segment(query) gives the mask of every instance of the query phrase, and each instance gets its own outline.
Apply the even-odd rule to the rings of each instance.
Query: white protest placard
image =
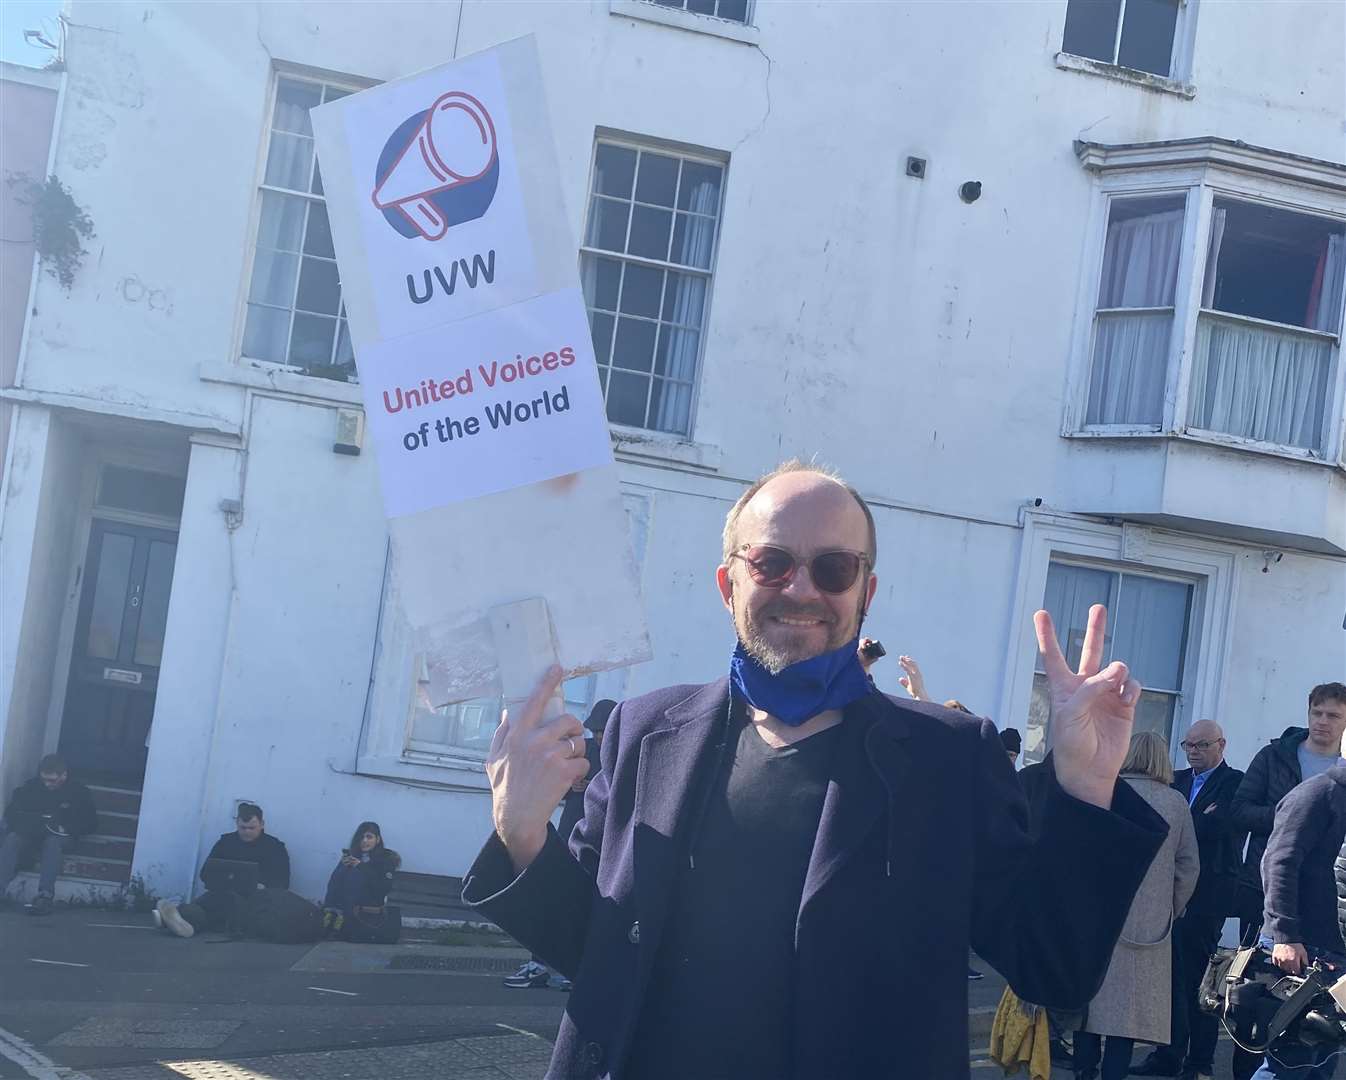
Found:
[[[525,38],[327,104],[311,112],[346,308],[391,535],[397,601],[446,694],[480,692],[491,681],[493,660],[481,637],[489,612],[511,602],[540,597],[547,602],[557,658],[572,674],[647,660],[649,647],[595,360],[558,175],[534,42]]]

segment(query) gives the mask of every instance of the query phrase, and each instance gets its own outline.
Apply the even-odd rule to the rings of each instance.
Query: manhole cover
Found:
[[[388,964],[388,970],[448,971],[469,973],[510,974],[519,966],[518,958],[450,957],[431,955],[404,954],[392,957]]]

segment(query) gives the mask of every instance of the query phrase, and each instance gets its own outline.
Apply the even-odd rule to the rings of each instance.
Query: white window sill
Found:
[[[1194,85],[1170,78],[1059,51],[1055,57],[1056,66],[1060,69],[1095,75],[1159,92],[1171,94],[1189,100],[1195,97],[1197,89]]]
[[[1082,440],[1101,439],[1173,439],[1263,455],[1346,471],[1346,463],[1331,461],[1311,451],[1212,432],[1190,430],[1179,432],[1105,427],[1061,432],[1063,437]]]
[[[756,46],[760,39],[760,33],[757,27],[715,17],[659,5],[650,0],[609,0],[610,14],[616,16],[624,16]]]
[[[356,774],[418,786],[442,788],[473,793],[489,793],[490,787],[482,762],[464,758],[452,758],[410,751],[401,756],[359,755],[355,770]]]
[[[657,463],[662,464],[670,463],[710,473],[718,472],[722,454],[719,447],[679,439],[674,436],[647,430],[614,425],[609,425],[614,453],[618,460],[639,464]]]
[[[271,363],[241,359],[234,364],[203,363],[199,365],[199,376],[202,381],[269,390],[304,398],[315,399],[346,405],[363,405],[363,399],[359,384],[338,382],[303,374],[299,370]]]

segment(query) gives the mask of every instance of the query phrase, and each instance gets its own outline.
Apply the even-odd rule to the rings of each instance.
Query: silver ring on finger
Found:
[[[569,756],[573,758],[578,756],[575,740],[573,736],[566,736],[569,746],[570,754]]]

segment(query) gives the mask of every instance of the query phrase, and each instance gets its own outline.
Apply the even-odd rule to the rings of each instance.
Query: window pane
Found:
[[[720,188],[723,171],[719,166],[687,161],[683,163],[681,183],[678,195],[678,209],[714,216],[718,211]]]
[[[649,377],[614,369],[610,373],[607,397],[607,414],[610,421],[637,427],[645,427],[646,405],[649,389]]]
[[[1114,48],[1121,0],[1069,0],[1062,47],[1065,52],[1110,63],[1114,61]]]
[[[1203,307],[1306,328],[1335,332],[1340,324],[1343,270],[1346,259],[1345,227],[1326,218],[1217,197],[1212,222],[1212,232],[1203,297]]]
[[[710,269],[715,233],[715,219],[707,217],[677,213],[669,261],[703,269]]]
[[[1024,734],[1023,759],[1025,765],[1042,761],[1050,745],[1050,701],[1045,674],[1034,673],[1031,696]]]
[[[652,366],[657,324],[649,321],[621,317],[618,322],[612,358],[612,366],[638,371],[649,372]]]
[[[336,319],[296,312],[293,324],[288,360],[289,364],[306,368],[331,365],[336,324]]]
[[[1126,662],[1134,675],[1144,687],[1156,690],[1178,691],[1181,687],[1184,655],[1192,592],[1191,584],[1123,573],[1113,630],[1111,655]]]
[[[1190,397],[1193,427],[1277,444],[1315,450],[1322,450],[1333,348],[1329,340],[1203,313],[1198,320]]]
[[[624,251],[630,204],[602,198],[595,197],[591,203],[589,227],[586,236],[586,246],[620,252]]]
[[[176,519],[180,514],[185,492],[185,480],[181,477],[123,466],[105,465],[100,474],[96,503],[99,507],[124,510]]]
[[[637,201],[670,208],[674,207],[680,159],[646,151],[641,153],[635,196]]]
[[[149,549],[145,582],[142,596],[141,611],[133,660],[137,665],[158,666],[161,661],[176,547],[170,543],[152,540]]]
[[[313,157],[313,139],[301,136],[283,133],[273,133],[271,137],[264,182],[268,185],[303,192],[309,188]]]
[[[687,0],[686,7],[689,11],[700,14],[714,14],[715,6],[715,0]]]
[[[695,376],[699,334],[695,331],[666,326],[661,326],[654,369],[659,374],[690,382]]]
[[[581,275],[586,304],[590,307],[616,311],[621,280],[622,262],[615,260],[586,254],[581,257]]]
[[[1162,422],[1173,314],[1165,312],[1143,312],[1135,314],[1116,311],[1097,314],[1086,422],[1092,425],[1125,425],[1158,427]]]
[[[355,369],[355,360],[348,326],[345,319],[340,319],[335,357],[335,364],[350,369],[349,373],[353,374]]]
[[[1108,604],[1117,575],[1110,571],[1053,562],[1049,568],[1043,603],[1043,607],[1051,614],[1058,636],[1058,641],[1068,664],[1073,668],[1077,667],[1081,656],[1089,609],[1094,604]],[[1036,670],[1043,671],[1041,654],[1039,652]],[[1115,625],[1109,628],[1115,632]]]
[[[353,91],[329,85],[324,87],[324,102],[331,102],[349,96]]]
[[[308,204],[308,219],[303,248],[305,253],[334,259],[335,257],[328,216],[324,203],[311,200]]]
[[[300,274],[296,305],[301,310],[337,315],[340,299],[340,287],[336,263],[327,260],[305,257]]]
[[[632,263],[628,263],[625,270],[621,294],[620,309],[623,313],[647,316],[653,318],[658,317],[664,284],[664,271]]]
[[[692,387],[688,384],[655,378],[652,383],[648,425],[652,428],[682,435],[687,434],[692,396]]]
[[[637,205],[633,208],[628,249],[630,254],[662,261],[667,260],[673,212]]]
[[[1118,63],[1123,66],[1164,76],[1169,76],[1179,0],[1127,0],[1118,58]]]
[[[1134,732],[1152,731],[1158,734],[1168,742],[1171,750],[1173,745],[1172,738],[1173,719],[1176,706],[1176,696],[1145,690],[1142,694],[1135,711]]]
[[[258,236],[258,247],[291,252],[299,252],[304,229],[304,219],[307,200],[271,191],[262,191],[262,208]]]
[[[320,171],[320,169],[315,160],[312,183],[309,190],[313,193],[320,196],[324,194]]]
[[[298,274],[300,256],[292,254],[272,251],[259,248],[256,253],[249,297],[250,301],[288,308],[294,301],[296,279]]]
[[[595,192],[629,199],[632,193],[637,154],[633,149],[605,144],[599,144],[596,153],[594,188]]]
[[[1102,308],[1173,307],[1183,234],[1185,195],[1158,198],[1114,199],[1110,205],[1098,304]]]
[[[590,322],[596,361],[601,365],[609,362],[615,324],[615,319],[610,315],[594,312],[590,312]]]
[[[297,133],[309,136],[313,135],[308,111],[322,102],[322,85],[282,77],[278,83],[273,125],[276,130]]]
[[[281,363],[285,363],[291,311],[249,303],[243,345],[243,355],[249,359]]]
[[[718,7],[716,13],[719,17],[746,24],[747,16],[747,0],[719,0]]]
[[[664,320],[684,326],[701,328],[708,279],[698,275],[684,274],[670,272],[663,302],[662,316]]]
[[[117,659],[123,618],[127,599],[134,544],[132,536],[105,532],[101,541],[87,640],[87,652],[90,657],[111,660]]]

